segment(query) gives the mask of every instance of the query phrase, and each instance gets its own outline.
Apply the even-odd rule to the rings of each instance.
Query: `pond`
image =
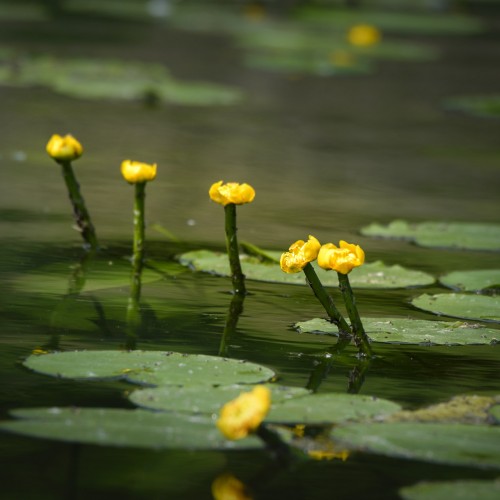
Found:
[[[232,290],[230,278],[197,271],[178,262],[178,255],[195,250],[225,251],[223,209],[208,198],[210,184],[220,180],[250,183],[257,190],[254,202],[238,207],[238,237],[263,249],[280,252],[311,233],[322,242],[354,241],[365,250],[368,264],[379,260],[438,277],[453,271],[500,269],[499,252],[478,249],[434,248],[402,239],[372,237],[361,229],[373,223],[387,224],[394,220],[498,224],[500,209],[499,118],[480,116],[445,105],[450,98],[498,95],[500,4],[490,1],[473,8],[465,1],[466,12],[483,26],[481,32],[433,33],[384,30],[382,43],[423,45],[432,52],[432,57],[374,58],[367,71],[330,73],[257,64],[249,28],[245,45],[226,24],[207,23],[208,16],[150,18],[84,10],[79,2],[66,2],[70,13],[55,19],[38,10],[34,16],[0,16],[0,46],[7,54],[1,64],[23,68],[30,57],[49,56],[55,60],[125,61],[145,72],[148,64],[165,64],[175,82],[213,85],[170,94],[147,90],[139,99],[74,95],[51,83],[11,80],[0,87],[3,114],[0,162],[2,167],[0,268],[2,276],[2,421],[11,420],[11,410],[47,407],[134,409],[129,393],[138,387],[121,379],[93,381],[45,376],[27,369],[22,362],[36,350],[52,351],[137,349],[223,356],[263,365],[273,371],[279,384],[298,388],[315,387],[318,395],[356,393],[392,401],[409,411],[444,402],[458,395],[496,396],[500,394],[498,345],[423,345],[373,342],[375,357],[354,391],[349,377],[360,362],[353,344],[325,367],[325,353],[335,345],[336,337],[296,331],[295,324],[326,315],[306,284],[292,284],[247,279],[242,313],[231,319]],[[253,498],[401,498],[400,489],[423,481],[494,480],[500,463],[438,461],[351,450],[346,460],[303,460],[290,466],[279,463],[265,449],[199,450],[103,446],[2,433],[3,498],[184,498],[210,498],[213,482],[230,474],[246,485]],[[132,251],[133,188],[121,178],[120,163],[127,158],[158,164],[157,178],[146,186],[146,257],[163,271],[142,283],[143,322],[132,344],[126,321],[129,286],[128,260]],[[72,133],[83,144],[84,154],[73,165],[102,246],[86,283],[78,293],[68,294],[68,284],[86,253],[74,225],[60,169],[46,154],[45,145],[52,134]],[[362,318],[405,318],[457,322],[457,317],[436,315],[411,304],[419,295],[449,293],[450,289],[436,281],[428,285],[385,288],[353,287]],[[267,16],[277,15],[273,33],[290,30],[289,12],[251,10],[243,23],[267,22]],[[495,320],[481,323],[500,334],[498,312]],[[301,30],[306,17],[293,20],[293,30]],[[104,276],[114,276],[106,287],[95,283]],[[190,102],[200,91],[210,102]],[[341,304],[339,290],[329,287],[333,299]],[[227,333],[227,321],[233,319],[233,328]]]

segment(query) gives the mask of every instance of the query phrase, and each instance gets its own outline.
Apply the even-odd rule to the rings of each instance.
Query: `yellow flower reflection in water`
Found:
[[[212,484],[211,489],[214,500],[252,500],[253,497],[250,495],[245,485],[238,479],[229,473],[224,473],[215,479]]]
[[[380,31],[375,26],[364,24],[360,24],[354,26],[349,29],[347,36],[348,42],[352,45],[360,47],[367,47],[372,46],[377,44],[381,41],[382,35]]]
[[[289,251],[283,253],[280,259],[280,266],[282,270],[287,273],[296,273],[300,271],[310,262],[316,259],[321,246],[320,242],[313,236],[309,235],[308,241],[298,240],[290,246]]]
[[[258,385],[250,392],[241,393],[237,398],[227,403],[222,407],[219,418],[216,425],[225,437],[232,440],[236,440],[244,438],[257,429],[269,411],[271,403],[271,391],[266,387],[262,385]]]
[[[363,265],[365,258],[365,254],[359,245],[351,244],[341,240],[338,247],[332,243],[328,243],[321,246],[318,255],[318,265],[322,268],[328,270],[334,270],[342,274],[348,274],[353,268]]]
[[[64,136],[64,137],[57,134],[54,134],[47,143],[46,150],[49,155],[50,156],[57,161],[70,161],[79,158],[83,153],[83,148],[79,141],[69,134]]]

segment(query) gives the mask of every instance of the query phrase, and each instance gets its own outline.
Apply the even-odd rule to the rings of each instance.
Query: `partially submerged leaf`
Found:
[[[500,224],[494,224],[455,222],[431,222],[411,223],[401,220],[396,220],[386,225],[374,223],[361,229],[362,235],[392,238],[410,239],[420,246],[443,248],[455,248],[475,250],[500,250]]]
[[[407,269],[397,265],[387,265],[380,261],[368,263],[353,270],[349,275],[351,285],[356,288],[402,288],[414,286],[422,286],[432,284],[435,280],[431,275],[418,271]],[[241,255],[241,262],[244,273],[247,279],[261,281],[305,285],[306,281],[303,272],[291,274],[283,272],[278,263],[261,262],[258,258],[247,255]],[[185,253],[179,256],[179,261],[195,270],[228,277],[230,273],[228,258],[225,253],[206,250],[199,250]],[[319,277],[324,286],[338,287],[337,272],[323,270],[313,263]],[[267,251],[266,253],[274,257],[279,261],[282,252]]]
[[[487,289],[500,289],[500,269],[485,269],[481,270],[461,271],[454,271],[440,277],[439,280],[442,284],[450,288],[460,291],[479,291]]]
[[[196,384],[214,385],[219,384],[252,383],[267,381],[274,376],[274,372],[266,367],[245,361],[223,358],[215,356],[184,354],[173,352],[149,351],[74,351],[70,352],[59,352],[43,355],[32,355],[24,362],[25,366],[39,373],[66,378],[87,379],[97,379],[110,378],[123,379],[133,383],[153,385],[175,385],[184,386]]]
[[[321,393],[295,398],[273,405],[266,421],[279,423],[300,424],[336,424],[349,421],[356,421],[389,415],[399,410],[400,406],[394,402],[369,396],[348,394],[340,394]]]
[[[419,320],[406,318],[362,318],[363,324],[369,337],[373,342],[396,343],[427,345],[431,344],[440,345],[459,345],[492,344],[497,343],[500,339],[500,331],[495,329],[489,329],[481,325],[462,322],[452,322]],[[336,326],[325,319],[317,318],[307,321],[296,323],[295,326],[300,332],[338,335],[338,330]]]
[[[498,500],[500,497],[500,480],[469,480],[449,481],[421,482],[415,485],[403,488],[398,491],[403,500],[469,500],[473,499],[488,500]]]
[[[109,446],[150,448],[155,449],[213,449],[258,448],[262,446],[260,441],[253,436],[241,441],[227,441],[216,427],[212,418],[208,416],[179,414],[140,410],[85,408],[39,408],[18,410],[11,412],[18,420],[4,421],[0,423],[0,429],[28,436],[70,442]]]
[[[396,422],[394,423],[374,423],[345,425],[334,428],[331,433],[331,437],[335,442],[355,450],[402,458],[449,464],[482,467],[500,468],[500,426],[469,425],[465,424],[435,423]]]
[[[457,97],[446,99],[444,103],[444,107],[454,110],[462,111],[475,116],[487,118],[500,118],[500,95],[491,95],[487,96],[471,96]]]
[[[213,414],[219,412],[223,404],[235,398],[241,393],[249,390],[248,386],[240,385],[231,385],[211,386],[201,385],[199,386],[177,387],[173,386],[152,388],[133,391],[129,396],[130,400],[138,406],[155,410],[196,413],[202,413]],[[274,384],[267,384],[272,393],[271,400],[275,404],[294,398],[306,395],[310,392],[303,388],[282,386]]]
[[[460,318],[476,320],[500,322],[500,296],[493,297],[474,294],[470,294],[449,293],[447,294],[436,294],[434,295],[424,294],[417,297],[412,300],[412,304],[416,307],[436,314]]]

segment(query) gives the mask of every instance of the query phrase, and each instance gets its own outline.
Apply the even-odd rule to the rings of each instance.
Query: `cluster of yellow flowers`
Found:
[[[353,268],[363,265],[365,258],[365,253],[359,245],[351,244],[341,240],[338,247],[332,243],[322,245],[315,237],[310,235],[308,241],[299,240],[291,245],[288,252],[284,252],[281,257],[280,262],[281,269],[287,273],[295,273],[299,272],[309,263],[317,259],[318,265],[325,270],[334,270],[342,274],[348,274]]]
[[[83,147],[79,141],[69,134],[62,136],[54,134],[47,143],[46,150],[49,155],[55,160],[59,162],[69,162],[78,158],[83,154]],[[149,164],[131,160],[124,160],[121,165],[121,172],[125,180],[132,184],[147,182],[155,179],[157,170],[157,164]]]

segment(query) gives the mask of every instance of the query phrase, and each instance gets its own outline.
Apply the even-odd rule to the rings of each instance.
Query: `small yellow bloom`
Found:
[[[361,47],[366,47],[378,44],[381,40],[382,36],[381,32],[375,26],[369,25],[359,24],[361,25],[356,25],[350,28],[347,35],[347,38],[350,44]]]
[[[32,350],[32,352],[33,355],[44,355],[49,353],[50,352],[39,347]]]
[[[320,242],[313,236],[309,235],[308,241],[299,240],[290,246],[289,251],[283,253],[280,259],[280,266],[283,271],[287,273],[296,273],[300,271],[310,262],[316,259],[321,246]]]
[[[47,143],[46,150],[49,155],[50,156],[57,161],[70,161],[79,158],[83,152],[83,148],[79,141],[76,140],[73,136],[68,134],[63,137],[57,134],[54,134]]]
[[[121,172],[123,176],[126,181],[132,184],[138,183],[142,183],[154,180],[156,176],[157,168],[157,164],[149,164],[131,160],[124,160],[121,164]]]
[[[339,459],[345,462],[349,456],[349,452],[347,450],[335,451],[312,450],[308,450],[308,456],[315,460],[328,460]]]
[[[271,393],[269,389],[263,385],[259,385],[249,392],[241,393],[237,398],[227,403],[222,407],[219,418],[216,425],[225,437],[229,439],[236,440],[244,438],[257,429],[267,414],[271,404]]]
[[[209,190],[209,195],[212,200],[224,206],[231,203],[239,205],[252,202],[255,196],[255,191],[253,187],[245,183],[241,184],[232,182],[224,184],[222,180],[212,185]]]
[[[252,500],[252,496],[248,492],[246,486],[238,479],[231,474],[226,473],[217,477],[212,484],[211,489],[214,500]]]
[[[328,270],[334,270],[342,274],[348,274],[353,268],[363,265],[365,258],[365,254],[359,245],[351,244],[341,240],[338,247],[331,243],[324,244],[320,249],[318,255],[318,265],[322,268]]]

